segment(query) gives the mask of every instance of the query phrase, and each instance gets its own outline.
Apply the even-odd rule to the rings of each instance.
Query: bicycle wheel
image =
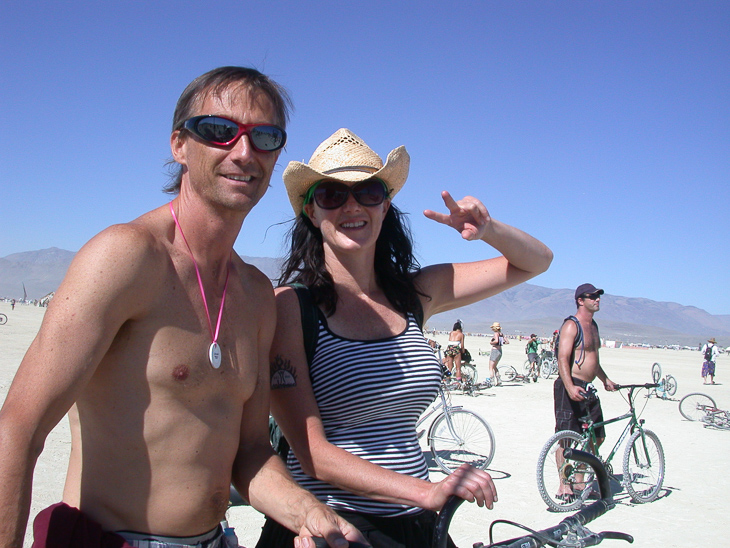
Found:
[[[651,370],[652,378],[654,383],[659,383],[661,378],[662,369],[659,363],[654,363]]]
[[[517,375],[515,368],[509,365],[498,366],[497,370],[499,377],[503,380],[510,381],[514,379]]]
[[[551,510],[562,512],[577,510],[588,497],[593,487],[594,474],[591,468],[585,464],[572,461],[566,461],[562,456],[563,449],[572,448],[587,450],[587,440],[581,435],[574,431],[564,430],[555,434],[546,442],[539,455],[537,466],[537,484],[540,495]]]
[[[0,313],[0,325],[4,325],[7,321],[7,316],[4,314]]]
[[[429,432],[429,444],[435,461],[441,470],[449,475],[465,462],[479,469],[486,469],[492,460],[495,452],[495,438],[490,426],[482,417],[471,411],[460,409],[455,409],[441,414],[434,422]]]
[[[524,376],[528,376],[530,373],[531,368],[530,367],[530,363],[529,359],[526,359],[523,365],[523,374]]]
[[[702,393],[690,393],[683,397],[679,404],[679,411],[684,418],[690,421],[699,421],[705,414],[705,408],[708,407],[717,408],[714,399],[707,395]]]
[[[473,384],[477,384],[478,378],[478,374],[475,366],[471,364],[462,364],[461,369],[462,379],[467,381]]]
[[[664,389],[666,393],[670,396],[675,396],[677,389],[677,382],[675,378],[671,375],[666,375],[664,382]]]
[[[634,502],[639,503],[651,502],[657,498],[663,483],[665,468],[665,460],[663,448],[659,439],[655,433],[645,429],[642,437],[642,430],[638,430],[630,437],[625,450],[623,462],[623,475],[622,482],[626,491]]]

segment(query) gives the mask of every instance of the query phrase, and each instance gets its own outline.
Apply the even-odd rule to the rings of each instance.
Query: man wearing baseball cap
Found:
[[[603,421],[603,417],[599,399],[595,397],[587,398],[586,386],[598,377],[603,383],[607,391],[616,391],[616,386],[607,376],[600,364],[599,356],[600,340],[598,328],[593,316],[600,308],[600,300],[605,290],[596,288],[593,284],[586,283],[578,286],[574,295],[577,308],[575,315],[566,318],[560,330],[557,354],[559,375],[554,384],[554,399],[556,422],[556,432],[563,430],[571,430],[581,433],[581,426],[579,420],[588,411],[595,422]],[[580,494],[574,492],[581,486],[570,486],[561,482],[561,492],[557,494],[567,500]],[[597,441],[600,446],[606,436],[603,427],[596,428]],[[562,460],[562,455],[558,455],[558,465]]]

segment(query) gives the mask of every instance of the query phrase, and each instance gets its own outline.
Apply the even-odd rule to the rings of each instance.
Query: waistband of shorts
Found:
[[[188,537],[175,537],[156,535],[145,533],[141,533],[130,531],[116,531],[115,533],[124,538],[129,544],[135,548],[214,548],[224,545],[219,542],[224,538],[224,532],[220,525],[208,532],[200,535]]]
[[[574,384],[574,385],[579,386],[582,388],[585,388],[589,382],[584,380],[573,377],[571,377]],[[564,385],[562,378],[558,375],[555,382]]]

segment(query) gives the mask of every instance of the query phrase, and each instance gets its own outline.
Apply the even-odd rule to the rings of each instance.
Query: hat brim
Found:
[[[326,173],[320,172],[301,162],[293,161],[289,163],[282,176],[290,202],[296,215],[301,214],[304,203],[304,196],[311,186],[318,181],[325,179],[341,181],[346,183],[357,182],[376,177],[384,181],[389,189],[388,199],[392,199],[405,184],[409,172],[410,156],[403,145],[390,152],[383,167],[376,171],[358,170],[345,170],[334,173]]]

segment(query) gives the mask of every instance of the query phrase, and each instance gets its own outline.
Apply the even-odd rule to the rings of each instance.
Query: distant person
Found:
[[[461,382],[462,378],[461,372],[462,354],[464,347],[464,335],[461,322],[457,321],[454,325],[450,333],[446,349],[444,353],[445,357],[445,364],[450,374],[455,370],[455,378],[457,382]]]
[[[492,338],[490,342],[491,350],[489,361],[489,372],[493,386],[501,386],[501,379],[500,379],[497,367],[502,355],[502,346],[510,343],[504,336],[501,330],[501,326],[499,322],[494,322],[490,327],[493,332]]]
[[[559,333],[559,330],[554,330],[550,343],[550,350],[553,354],[554,356],[555,352],[555,348]]]
[[[496,257],[469,263],[445,263],[420,268],[413,255],[413,243],[405,219],[393,200],[408,176],[410,158],[404,146],[392,150],[385,161],[349,129],[340,129],[318,146],[307,164],[291,161],[282,176],[296,218],[290,232],[290,250],[277,291],[277,330],[272,349],[272,411],[291,446],[286,463],[297,480],[362,530],[374,547],[431,547],[436,514],[452,493],[491,508],[496,496],[493,480],[485,471],[464,465],[437,483],[430,483],[427,461],[417,439],[416,420],[437,396],[442,374],[439,362],[424,338],[421,326],[434,314],[452,310],[487,298],[547,270],[553,255],[547,247],[524,232],[493,219],[483,203],[470,195],[456,202],[446,190],[441,193],[446,212],[424,211],[426,217],[457,232],[461,240],[471,241],[476,253],[499,252]],[[291,534],[271,517],[267,520],[258,547],[291,546]]]
[[[16,302],[15,299],[12,299],[11,302],[11,310],[14,310]]]
[[[716,344],[715,337],[707,340],[707,343],[703,346],[701,351],[703,354],[702,376],[705,384],[715,384],[714,379],[715,374],[717,357],[719,354],[719,350]],[[706,382],[708,377],[709,377],[710,382]]]
[[[71,455],[63,500],[40,513],[34,522],[35,546],[104,546],[221,548],[227,540],[220,524],[228,508],[231,482],[252,506],[279,519],[300,536],[324,536],[332,547],[338,541],[364,539],[354,528],[294,482],[269,442],[269,352],[275,329],[276,311],[272,285],[263,273],[242,261],[233,248],[245,218],[265,193],[285,139],[289,99],[282,87],[254,69],[222,66],[197,78],[183,91],[175,110],[170,143],[177,171],[167,190],[176,196],[171,201],[126,224],[111,226],[92,239],[77,253],[45,315],[40,331],[25,355],[0,412],[0,547],[21,547],[29,512],[33,471],[47,435],[71,408]]]
[[[600,340],[598,327],[593,317],[600,307],[600,298],[604,293],[603,289],[597,289],[594,285],[586,283],[579,286],[574,295],[577,308],[575,315],[566,318],[559,332],[558,365],[559,375],[554,384],[554,406],[556,421],[555,431],[570,430],[581,433],[582,429],[579,419],[588,412],[595,422],[603,421],[602,409],[598,397],[587,398],[586,388],[598,377],[602,381],[607,392],[616,390],[616,386],[607,376],[600,364],[599,356]],[[576,495],[569,486],[561,482],[558,496],[568,498]],[[598,446],[602,443],[605,437],[605,429],[599,426],[596,430]],[[561,451],[557,458],[559,467],[564,461]]]
[[[527,343],[525,349],[530,366],[529,375],[533,378],[533,382],[537,382],[538,372],[537,368],[538,360],[538,355],[539,341],[536,334],[532,333]]]

